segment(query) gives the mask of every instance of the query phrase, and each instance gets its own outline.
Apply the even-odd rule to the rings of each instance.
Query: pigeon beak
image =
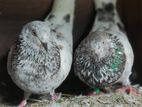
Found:
[[[42,45],[47,52],[47,43],[41,42]]]

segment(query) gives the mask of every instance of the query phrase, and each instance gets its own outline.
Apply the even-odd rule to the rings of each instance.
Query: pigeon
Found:
[[[103,90],[106,87],[110,87],[118,83],[121,83],[124,87],[131,90],[131,83],[129,78],[132,72],[131,71],[133,65],[134,57],[133,50],[126,34],[124,26],[122,22],[121,21],[116,9],[116,4],[117,0],[94,0],[95,5],[96,9],[96,15],[94,23],[92,29],[86,38],[82,41],[81,42],[76,49],[74,55],[74,72],[76,76],[86,84],[93,89],[97,89],[98,87]]]
[[[27,103],[27,101],[31,94],[39,94],[44,95],[49,94],[53,100],[57,100],[60,96],[56,95],[54,91],[57,87],[59,87],[69,74],[72,62],[72,38],[73,20],[74,16],[75,0],[54,0],[53,8],[52,9],[48,16],[42,21],[33,21],[26,24],[21,31],[15,43],[11,48],[9,52],[8,58],[7,65],[8,72],[14,83],[20,88],[24,91],[24,97],[22,101],[20,103],[18,107],[24,107]]]

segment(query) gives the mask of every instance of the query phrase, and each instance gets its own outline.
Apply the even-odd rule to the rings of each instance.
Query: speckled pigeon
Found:
[[[103,88],[108,87],[117,83],[122,83],[122,85],[130,88],[130,82],[129,78],[131,74],[131,70],[133,65],[134,58],[133,51],[128,39],[124,30],[124,27],[118,15],[116,8],[116,0],[94,0],[95,5],[96,9],[96,15],[93,27],[88,36],[80,43],[75,51],[74,58],[74,71],[77,76],[85,83],[89,86],[93,88],[98,88],[96,87]]]
[[[45,94],[43,95],[50,93],[51,96],[55,95],[54,91],[65,79],[69,73],[71,67],[72,61],[72,34],[73,22],[74,14],[75,0],[54,0],[53,8],[47,17],[44,21],[33,21],[25,25],[22,30],[17,40],[13,46],[11,48],[8,56],[8,60],[7,64],[8,72],[10,75],[15,84],[19,87],[25,92],[24,97],[24,98],[19,105],[19,107],[22,107],[26,105],[27,101],[27,100],[32,93],[37,94]],[[53,98],[57,98],[58,96],[56,97],[52,97]]]

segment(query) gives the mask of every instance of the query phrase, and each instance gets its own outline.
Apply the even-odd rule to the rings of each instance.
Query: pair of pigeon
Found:
[[[44,21],[34,21],[29,23],[24,26],[15,44],[12,46],[8,56],[8,60],[7,64],[8,72],[13,80],[17,86],[21,88],[25,93],[24,98],[19,105],[19,107],[24,107],[26,104],[29,97],[32,93],[37,94],[46,94],[50,93],[52,99],[57,99],[61,96],[55,94],[54,91],[65,79],[69,73],[71,67],[72,61],[72,44],[73,46],[72,35],[73,24],[75,5],[75,0],[54,0],[53,8],[50,13]],[[124,31],[123,25],[120,20],[116,10],[116,0],[94,0],[96,7],[97,15],[92,29],[87,37],[80,43],[75,52],[74,57],[74,72],[82,81],[88,85],[93,88],[98,87],[103,87],[111,85],[120,82],[126,86],[130,85],[129,76],[130,76],[134,58],[132,49],[127,37]]]

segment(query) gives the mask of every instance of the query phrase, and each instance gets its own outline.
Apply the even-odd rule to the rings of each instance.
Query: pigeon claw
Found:
[[[61,93],[55,93],[51,95],[51,99],[52,101],[56,101],[60,99],[61,97]]]
[[[25,99],[23,99],[17,107],[25,107],[27,103],[27,100]]]
[[[142,97],[142,95],[139,91],[132,87],[133,86],[127,85],[129,86],[125,86],[120,88],[116,90],[116,92],[125,93],[135,95],[141,95]]]

